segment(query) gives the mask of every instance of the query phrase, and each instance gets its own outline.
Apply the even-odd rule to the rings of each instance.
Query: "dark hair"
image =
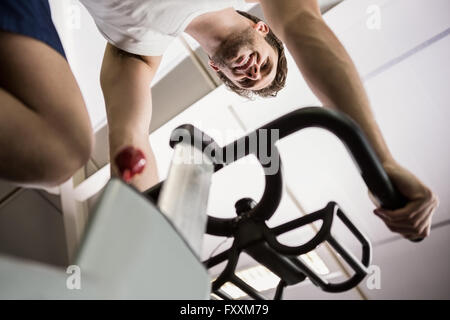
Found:
[[[285,84],[287,73],[287,61],[284,52],[284,47],[282,42],[277,38],[270,28],[268,33],[265,37],[265,39],[278,53],[278,61],[277,66],[276,75],[274,79],[269,86],[259,90],[251,90],[239,87],[235,84],[227,77],[220,71],[217,72],[219,78],[224,82],[227,87],[241,96],[248,98],[251,98],[254,94],[263,97],[275,97],[280,90],[285,86]],[[255,16],[243,11],[236,10],[239,14],[251,20],[256,23],[262,20]]]

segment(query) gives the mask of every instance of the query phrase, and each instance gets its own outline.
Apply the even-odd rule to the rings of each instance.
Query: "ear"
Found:
[[[269,27],[266,23],[262,21],[258,21],[258,22],[254,24],[253,28],[258,32],[264,36],[268,34],[270,29],[269,28]]]
[[[221,70],[214,64],[214,63],[210,58],[209,61],[208,61],[211,68],[217,72]]]

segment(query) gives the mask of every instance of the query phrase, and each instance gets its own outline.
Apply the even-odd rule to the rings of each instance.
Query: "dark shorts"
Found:
[[[49,3],[48,0],[0,0],[0,30],[19,34],[39,40],[45,43],[57,51],[66,59],[66,56],[61,42],[52,20]]]

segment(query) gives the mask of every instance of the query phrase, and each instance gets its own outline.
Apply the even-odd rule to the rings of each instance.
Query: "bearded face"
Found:
[[[276,73],[277,53],[273,47],[265,41],[266,29],[259,30],[257,26],[267,26],[262,23],[258,23],[253,27],[249,27],[228,37],[227,39],[223,41],[210,60],[211,67],[218,72],[221,72],[238,87],[253,90],[259,90],[269,85],[274,79]]]

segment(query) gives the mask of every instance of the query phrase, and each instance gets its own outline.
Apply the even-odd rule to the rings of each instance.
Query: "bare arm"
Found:
[[[152,109],[150,85],[162,57],[143,57],[126,53],[109,44],[106,48],[102,66],[100,79],[106,105],[108,123],[111,167],[112,175],[119,175],[113,160],[119,151],[126,146],[133,146],[142,150],[147,160],[147,165],[142,173],[130,181],[137,189],[142,191],[150,187],[158,181],[155,159],[148,140]]]
[[[404,208],[392,211],[379,208],[375,211],[391,230],[399,233],[408,238],[426,237],[430,231],[431,217],[438,204],[437,196],[410,172],[395,162],[386,144],[372,112],[368,98],[355,66],[345,49],[323,20],[317,0],[260,0],[266,18],[270,26],[286,45],[308,84],[312,90],[325,106],[337,109],[347,114],[358,123],[370,141],[388,174],[399,189],[410,201]]]
[[[350,57],[340,42],[326,24],[322,17],[316,0],[286,0],[274,1],[262,0],[261,2],[269,24],[280,37],[292,54],[295,61],[311,89],[326,107],[334,108],[344,112],[356,121],[365,132],[383,163],[392,161],[392,157],[388,149],[370,108],[369,101],[357,71]]]

